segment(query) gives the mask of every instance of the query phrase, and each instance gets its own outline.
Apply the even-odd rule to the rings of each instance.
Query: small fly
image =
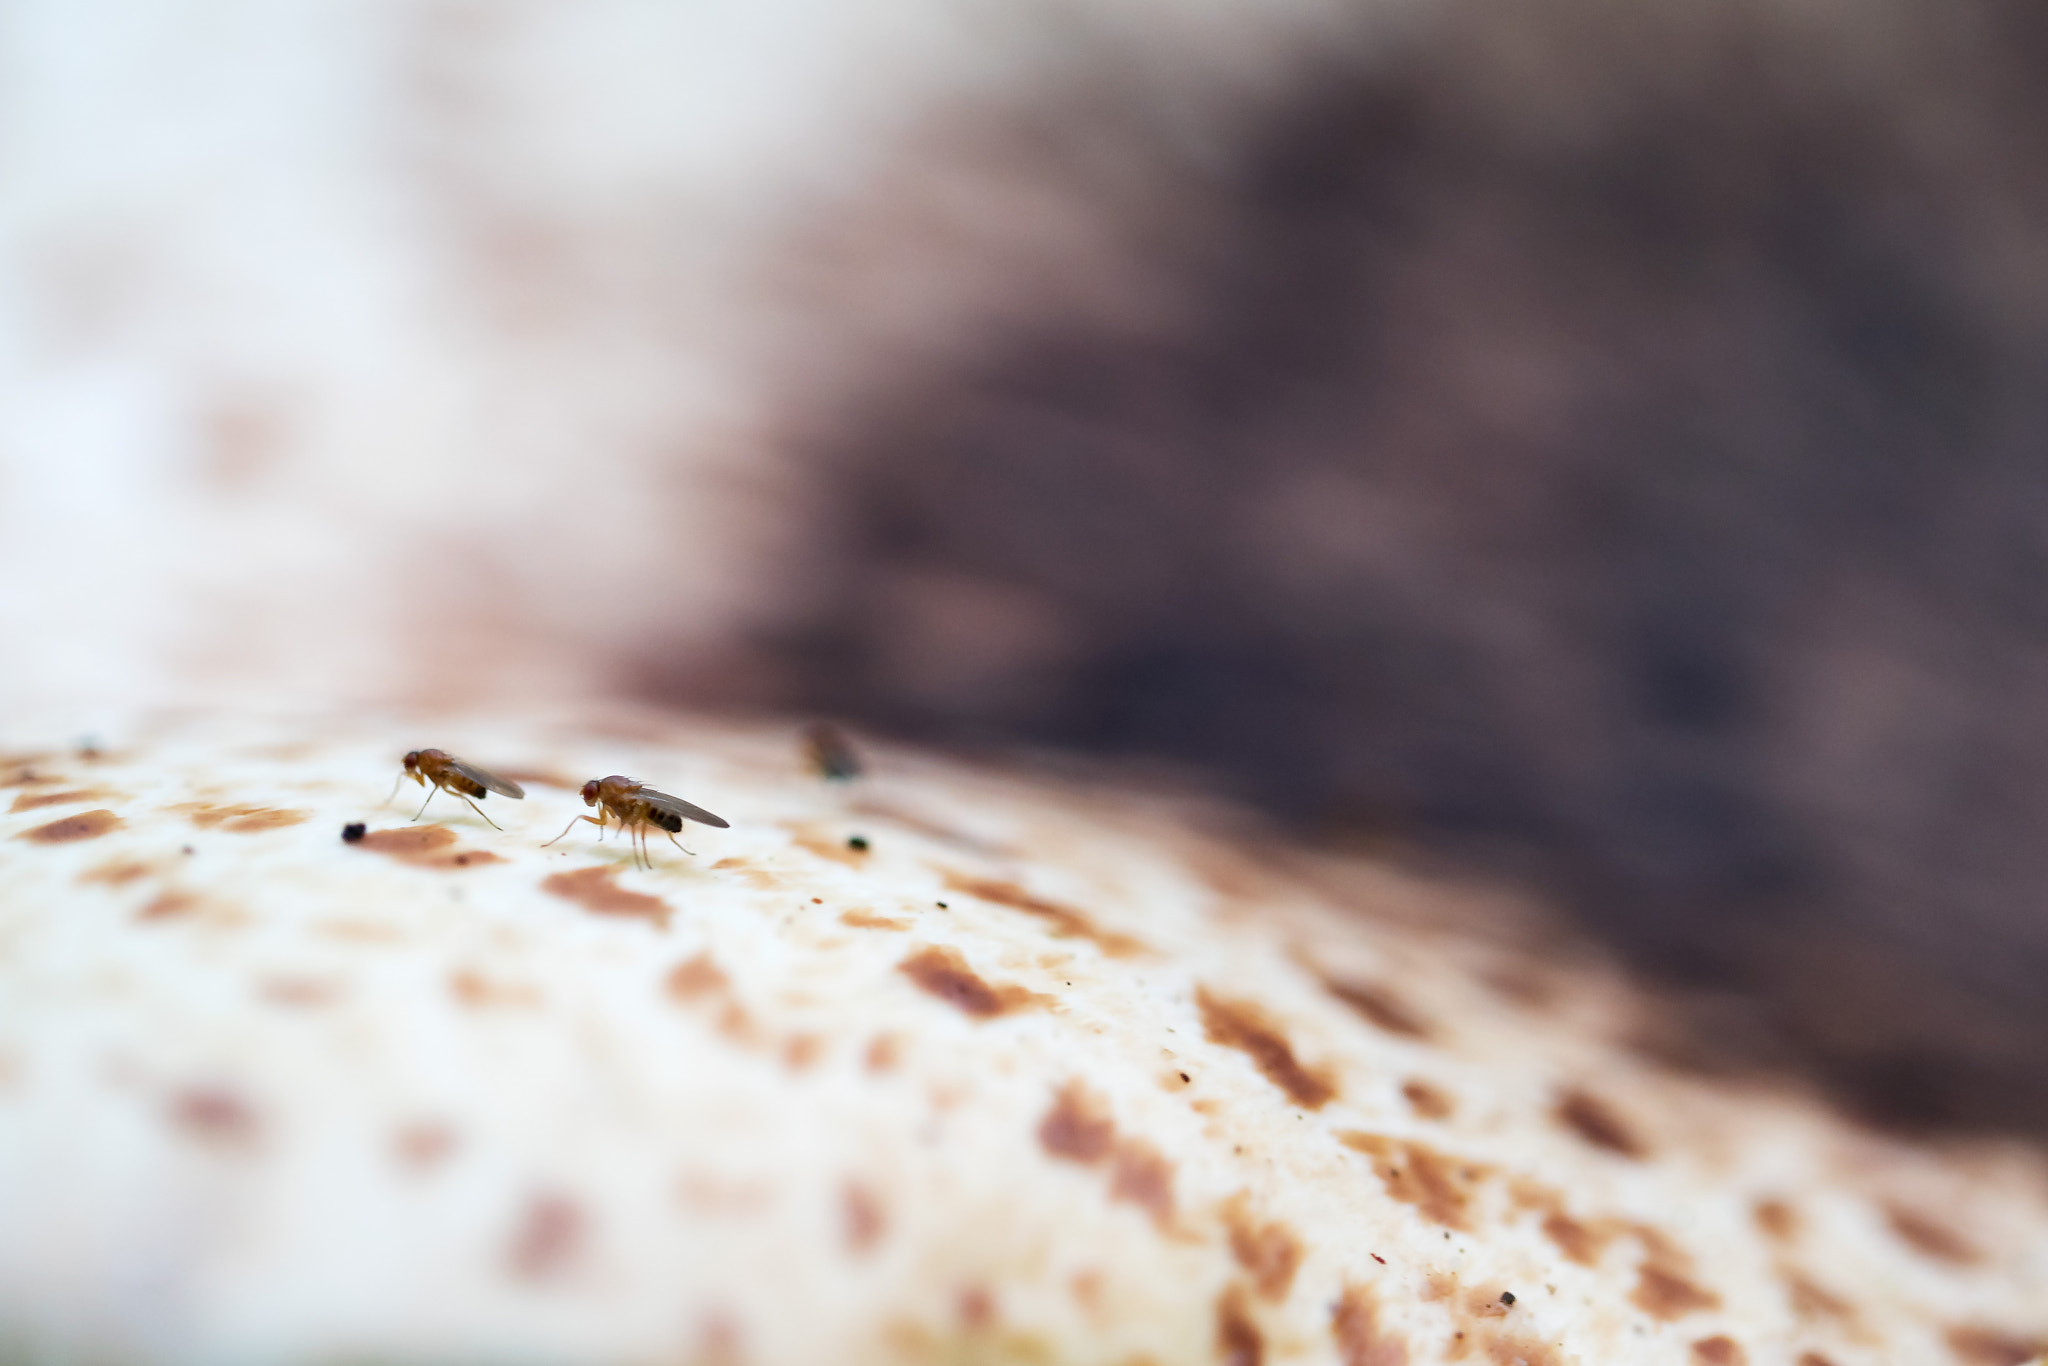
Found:
[[[615,819],[634,841],[636,860],[651,868],[651,859],[645,851],[648,827],[662,828],[676,847],[692,854],[674,838],[688,820],[718,828],[730,828],[726,820],[693,804],[620,775],[587,781],[579,791],[586,805],[600,808],[598,816],[577,815],[548,846],[564,838],[579,820],[599,826],[601,839],[609,818]]]
[[[501,829],[470,798],[483,799],[492,791],[507,798],[524,799],[524,791],[518,784],[458,759],[439,749],[422,749],[408,752],[403,758],[403,770],[394,784],[393,795],[408,776],[430,791],[413,821],[419,820],[436,791],[445,791],[465,801],[495,829]]]
[[[803,736],[805,757],[811,770],[826,781],[845,782],[857,777],[864,771],[861,758],[849,739],[840,729],[826,722],[816,722],[806,727]]]

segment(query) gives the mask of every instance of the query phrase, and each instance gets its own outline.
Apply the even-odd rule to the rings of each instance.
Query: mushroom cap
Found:
[[[92,756],[54,747],[0,760],[0,1354],[118,1362],[925,1362],[1710,1363],[2021,1362],[2048,1340],[2048,1163],[2024,1147],[1920,1147],[1861,1128],[1790,1084],[1686,1076],[1633,1043],[1656,1004],[1512,897],[1289,847],[1235,814],[1157,793],[971,766],[869,745],[866,777],[827,783],[804,755],[799,728],[629,714],[138,719]],[[587,775],[618,770],[717,808],[733,825],[650,842],[651,870],[583,825],[549,848]],[[491,805],[502,834],[444,795],[414,825],[407,806],[380,807],[404,740],[427,737],[527,786],[528,801]]]

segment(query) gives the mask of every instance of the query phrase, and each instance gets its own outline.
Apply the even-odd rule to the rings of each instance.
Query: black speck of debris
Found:
[[[934,904],[940,909],[948,909],[948,903],[942,901],[938,901]]]
[[[1517,1297],[1510,1291],[1504,1291],[1500,1297],[1500,1303],[1505,1306],[1512,1307],[1516,1302]]]
[[[869,842],[864,836],[858,835],[848,837],[847,846],[850,850],[858,852],[867,852],[869,848]]]
[[[366,832],[366,824],[361,822],[344,824],[341,834],[343,842],[354,843],[361,840]]]
[[[1382,1265],[1386,1265],[1387,1264],[1385,1259],[1376,1253],[1370,1253],[1374,1261]]]
[[[1191,1082],[1191,1078],[1189,1074],[1183,1071],[1178,1073],[1179,1078],[1184,1082]]]

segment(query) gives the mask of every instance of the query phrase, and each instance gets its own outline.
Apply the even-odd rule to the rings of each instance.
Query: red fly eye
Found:
[[[581,787],[581,796],[587,805],[594,805],[597,799],[599,785],[597,780],[589,780]]]
[[[403,766],[408,772],[417,769],[419,757],[419,751],[410,751],[403,757]]]

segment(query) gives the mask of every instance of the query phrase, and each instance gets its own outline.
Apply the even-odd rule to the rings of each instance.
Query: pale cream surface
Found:
[[[109,727],[95,757],[14,728],[0,762],[0,1357],[166,1362],[918,1362],[1713,1363],[2018,1363],[2048,1340],[2048,1166],[2025,1149],[1924,1150],[1862,1130],[1794,1092],[1683,1077],[1629,1044],[1649,1008],[1615,974],[1555,948],[1544,920],[1508,902],[1359,862],[1307,856],[1167,799],[983,770],[869,746],[870,775],[835,786],[806,771],[794,725],[568,716],[153,719]],[[584,824],[542,849],[582,807],[575,785],[614,771],[642,778],[732,822],[651,842],[652,870]],[[404,749],[433,744],[524,783],[526,801],[486,800],[500,833],[445,795],[413,826],[419,788],[380,808]]]

